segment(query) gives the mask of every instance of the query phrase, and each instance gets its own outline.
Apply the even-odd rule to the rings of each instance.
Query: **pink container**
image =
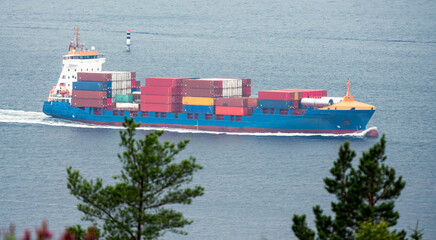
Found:
[[[215,111],[216,114],[223,115],[233,115],[242,116],[247,115],[248,109],[247,107],[232,107],[220,106],[216,106]]]
[[[141,95],[181,95],[182,93],[182,88],[180,87],[162,87],[148,86],[144,86],[142,87],[141,88]]]
[[[154,78],[146,78],[145,81],[145,85],[148,86],[152,86],[171,87],[181,87],[182,85],[183,78],[179,78],[163,77],[158,77]]]

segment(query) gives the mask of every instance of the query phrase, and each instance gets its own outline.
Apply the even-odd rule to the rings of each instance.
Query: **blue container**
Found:
[[[182,111],[185,113],[195,113],[210,114],[214,114],[215,110],[214,106],[209,106],[191,105],[183,105],[183,107]]]
[[[95,91],[107,91],[108,89],[108,83],[106,82],[88,81],[82,81],[78,82],[73,82],[73,89],[76,90]]]
[[[109,88],[107,90],[107,98],[112,98],[112,90],[113,89]]]
[[[264,100],[258,99],[258,107],[260,108],[264,108],[283,109],[289,109],[294,106],[292,105],[294,104],[293,101],[289,101],[271,100]]]

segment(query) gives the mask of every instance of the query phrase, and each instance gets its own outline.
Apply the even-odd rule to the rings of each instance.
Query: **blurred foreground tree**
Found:
[[[335,195],[337,202],[331,202],[332,211],[335,215],[334,217],[325,215],[319,205],[313,208],[318,239],[355,239],[357,232],[359,237],[366,236],[365,234],[372,231],[386,233],[391,239],[404,239],[406,235],[406,231],[388,233],[388,227],[395,226],[399,217],[399,213],[394,210],[394,200],[398,198],[405,185],[405,181],[403,181],[401,176],[396,177],[395,169],[389,167],[384,163],[387,158],[385,155],[386,140],[384,134],[379,142],[374,145],[368,152],[364,152],[356,169],[352,165],[352,160],[356,155],[354,151],[349,148],[349,142],[345,142],[339,149],[339,157],[334,163],[333,167],[330,171],[333,177],[324,179],[325,189],[331,194]],[[295,235],[299,239],[315,239],[315,232],[306,225],[305,215],[294,215],[292,229]]]
[[[126,148],[122,155],[117,154],[123,166],[120,175],[114,176],[117,184],[104,186],[102,179],[98,178],[94,181],[84,179],[77,170],[73,170],[72,167],[67,168],[68,178],[67,186],[71,194],[81,201],[77,208],[85,214],[83,219],[94,222],[102,220],[102,235],[107,239],[156,239],[168,231],[180,234],[188,234],[180,229],[193,222],[185,219],[182,213],[165,207],[172,204],[191,204],[193,198],[204,195],[204,188],[200,186],[182,188],[182,185],[192,182],[194,172],[203,169],[192,156],[178,163],[174,163],[175,155],[185,148],[189,140],[180,141],[177,145],[169,142],[160,143],[158,137],[162,135],[163,131],[159,131],[146,135],[144,139],[138,140],[134,139],[136,129],[139,125],[131,119],[126,118],[123,126],[127,129],[120,131],[121,141],[120,146]]]

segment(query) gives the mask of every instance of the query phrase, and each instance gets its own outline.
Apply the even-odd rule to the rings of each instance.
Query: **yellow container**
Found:
[[[298,92],[295,92],[294,95],[294,100],[299,100],[299,96]]]
[[[183,97],[182,102],[185,105],[193,105],[210,106],[214,106],[215,104],[215,98],[197,97]]]

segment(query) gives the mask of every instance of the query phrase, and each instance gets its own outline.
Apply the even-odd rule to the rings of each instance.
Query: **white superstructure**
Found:
[[[71,102],[71,98],[72,88],[73,82],[77,82],[77,72],[101,72],[103,63],[106,61],[102,54],[101,56],[92,46],[91,50],[86,49],[84,46],[79,44],[79,28],[77,27],[74,29],[76,30],[75,35],[76,36],[75,43],[71,42],[69,48],[69,52],[63,56],[63,68],[57,83],[49,93],[48,101],[65,102]]]

